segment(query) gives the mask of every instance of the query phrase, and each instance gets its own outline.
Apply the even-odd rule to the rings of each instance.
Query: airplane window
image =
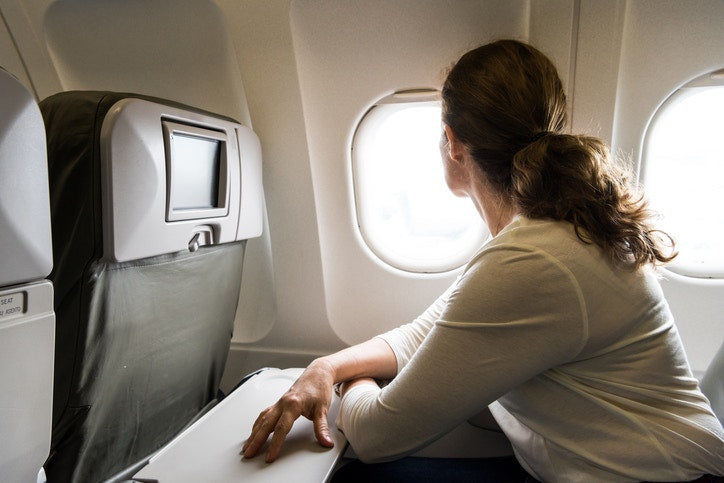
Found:
[[[695,79],[675,92],[659,109],[653,118],[646,135],[642,177],[645,189],[652,206],[661,215],[660,227],[675,238],[680,254],[668,268],[680,274],[702,278],[724,278],[724,176],[724,70]]]
[[[455,197],[449,191],[445,183],[439,147],[441,128],[439,94],[435,91],[411,91],[392,95],[380,101],[365,114],[358,126],[352,146],[353,181],[358,222],[363,239],[375,255],[388,265],[410,272],[429,273],[449,271],[463,265],[480,246],[489,234],[469,199]]]

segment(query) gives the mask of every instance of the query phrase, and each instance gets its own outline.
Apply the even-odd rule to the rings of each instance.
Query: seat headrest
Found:
[[[261,145],[252,130],[230,119],[161,99],[131,94],[100,92],[65,92],[46,99],[40,104],[47,125],[51,173],[72,171],[75,183],[68,179],[65,187],[54,181],[51,192],[62,192],[75,199],[79,206],[101,205],[87,213],[85,221],[94,225],[87,232],[93,239],[88,244],[101,246],[102,258],[110,261],[121,262],[185,250],[194,250],[201,245],[226,243],[260,235],[262,226]],[[54,230],[60,215],[54,204]],[[71,218],[62,223],[72,226],[77,225]],[[71,210],[69,217],[82,216]]]
[[[42,117],[35,99],[17,79],[4,70],[0,70],[0,287],[46,278],[52,268],[52,252],[48,184],[47,156],[45,131]]]

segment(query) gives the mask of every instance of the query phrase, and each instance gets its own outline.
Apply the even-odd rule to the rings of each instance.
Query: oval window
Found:
[[[353,182],[358,223],[363,239],[374,254],[387,264],[405,271],[431,273],[448,271],[462,266],[482,244],[489,233],[469,199],[456,197],[450,193],[445,182],[439,147],[441,128],[441,110],[438,91],[415,91],[399,92],[378,102],[367,112],[358,125],[352,144]]]
[[[673,93],[661,106],[653,117],[646,134],[641,178],[652,207],[661,215],[659,227],[674,237],[680,255],[668,266],[672,271],[689,276],[703,278],[724,278],[724,185],[724,70],[698,78]]]

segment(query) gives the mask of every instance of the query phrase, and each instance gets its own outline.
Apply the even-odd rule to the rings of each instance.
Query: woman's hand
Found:
[[[242,453],[245,458],[252,458],[257,454],[272,433],[272,439],[266,454],[266,462],[272,462],[277,458],[286,437],[298,417],[303,416],[312,421],[316,438],[323,447],[333,447],[334,443],[329,431],[327,420],[327,412],[331,402],[334,381],[333,368],[322,360],[318,359],[312,362],[285,394],[273,405],[262,411],[253,426],[249,437],[242,447]]]
[[[259,452],[271,433],[274,433],[266,455],[266,462],[272,462],[277,458],[282,445],[293,424],[300,415],[312,420],[316,438],[323,447],[330,447],[334,445],[327,422],[327,414],[332,398],[334,382],[351,381],[369,376],[384,379],[391,379],[397,374],[397,362],[396,357],[389,345],[382,339],[374,338],[367,341],[313,361],[277,403],[261,412],[254,424],[250,435],[242,448],[242,453],[245,458],[252,458]],[[363,383],[362,379],[352,384]]]

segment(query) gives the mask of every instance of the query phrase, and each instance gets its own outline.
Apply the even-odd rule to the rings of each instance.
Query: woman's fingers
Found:
[[[253,425],[251,433],[242,448],[242,453],[245,458],[250,458],[254,457],[267,440],[269,435],[274,429],[278,418],[274,407],[270,407],[261,413]]]
[[[294,423],[302,413],[303,400],[300,396],[290,390],[274,405],[262,412],[253,425],[251,434],[242,448],[242,453],[245,458],[251,458],[255,456],[267,440],[270,434],[274,432],[267,454],[266,461],[270,462],[276,459],[286,436],[291,429]]]
[[[267,463],[271,463],[277,458],[286,437],[293,425],[295,421],[299,416],[299,414],[294,415],[293,413],[286,412],[281,415],[273,429],[273,435],[269,447],[267,451],[265,460]]]
[[[322,406],[321,405],[315,413],[313,420],[314,430],[316,438],[323,447],[334,447],[334,442],[331,436],[327,420],[327,408]]]
[[[270,442],[266,455],[266,462],[274,461],[278,456],[285,439],[296,420],[302,415],[313,421],[315,435],[320,444],[325,447],[330,447],[334,445],[327,422],[327,409],[330,403],[332,392],[331,384],[332,378],[318,370],[312,370],[308,368],[284,395],[273,405],[261,412],[252,427],[251,434],[242,447],[241,453],[246,458],[251,458],[257,455],[268,439],[270,434],[274,433]]]
[[[279,418],[273,430],[273,434],[269,448],[266,454],[266,462],[270,463],[277,459],[278,456],[286,437],[292,428],[293,424],[301,414],[296,411],[284,412]],[[321,445],[327,447],[334,447],[334,442],[330,434],[327,419],[327,408],[323,406],[319,406],[315,413],[313,420],[315,435]]]

